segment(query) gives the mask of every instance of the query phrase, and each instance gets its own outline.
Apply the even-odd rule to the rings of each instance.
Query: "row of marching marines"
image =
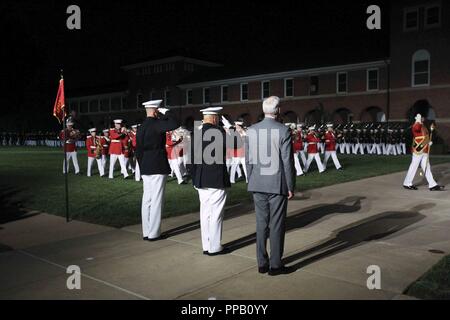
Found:
[[[336,154],[371,155],[405,155],[408,151],[406,147],[407,135],[403,127],[384,128],[381,124],[367,124],[359,127],[354,124],[334,126],[330,123],[319,127],[314,126],[306,127],[302,124],[284,123],[291,130],[295,165],[297,175],[301,176],[308,172],[314,160],[320,173],[326,170],[330,157],[338,171],[343,169]],[[114,121],[114,128],[105,129],[101,133],[95,128],[91,128],[85,142],[88,157],[87,176],[91,176],[94,162],[97,163],[98,172],[101,177],[106,176],[107,170],[109,179],[114,179],[114,173],[116,162],[120,164],[120,171],[124,178],[128,178],[130,174],[134,174],[136,182],[141,180],[140,171],[135,157],[136,145],[136,134],[140,125],[136,124],[127,129],[123,124],[124,120],[118,119]],[[186,168],[188,159],[186,150],[190,144],[191,132],[182,127],[166,133],[166,149],[171,171],[171,176],[176,178],[179,184],[185,184],[187,176]],[[239,119],[233,123],[222,116],[222,126],[227,130],[232,129],[239,133],[238,140],[231,146],[227,146],[226,154],[227,166],[231,183],[235,183],[236,178],[247,178],[245,165],[244,140],[246,129],[243,120]],[[66,128],[59,135],[62,144],[65,144],[67,155],[67,167],[72,161],[76,175],[80,173],[77,155],[77,147],[82,136],[79,130],[75,129],[73,121],[68,119]],[[63,173],[67,171],[64,162]]]

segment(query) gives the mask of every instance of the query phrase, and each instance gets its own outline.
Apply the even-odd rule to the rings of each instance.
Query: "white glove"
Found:
[[[431,140],[429,143],[429,146],[432,146],[433,144],[433,142]]]
[[[158,108],[158,112],[162,113],[164,115],[170,110],[166,108]]]
[[[232,127],[231,123],[223,116],[221,118],[223,124],[226,129],[228,129]]]

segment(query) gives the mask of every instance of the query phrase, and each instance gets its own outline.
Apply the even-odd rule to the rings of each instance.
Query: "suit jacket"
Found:
[[[170,116],[161,116],[158,118],[152,118],[148,117],[138,129],[136,139],[136,156],[140,169],[142,175],[157,175],[170,174],[171,170],[168,161],[166,149],[166,132],[171,131],[177,128],[178,124],[176,120]]]
[[[230,187],[230,179],[227,171],[226,162],[226,153],[227,141],[231,140],[226,138],[226,134],[223,128],[209,124],[204,124],[201,129],[194,128],[194,133],[191,139],[191,164],[187,167],[191,175],[193,184],[197,188],[203,188],[224,189]],[[215,142],[215,138],[210,141],[203,141],[204,139],[197,137],[203,137],[208,129],[214,129],[219,131],[222,136],[222,143],[218,145],[222,153],[216,155],[221,158],[209,164],[200,156],[209,145]],[[215,159],[216,154],[215,149],[212,155]]]
[[[294,167],[291,134],[289,128],[273,119],[269,118],[265,118],[264,120],[250,127],[247,132],[247,140],[245,144],[246,150],[246,164],[248,176],[248,192],[255,192],[282,195],[288,195],[288,191],[294,192],[295,185],[294,172]]]

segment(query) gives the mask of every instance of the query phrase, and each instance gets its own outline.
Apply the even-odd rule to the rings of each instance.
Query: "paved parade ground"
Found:
[[[76,221],[67,224],[64,218],[39,212],[21,212],[17,217],[0,225],[0,299],[272,299],[410,299],[402,293],[442,258],[450,253],[450,198],[448,192],[429,192],[425,183],[419,183],[419,191],[408,191],[400,188],[406,172],[392,174],[310,190],[299,194],[289,203],[285,252],[286,263],[296,272],[275,277],[257,274],[255,251],[255,214],[247,203],[228,206],[224,223],[223,242],[232,252],[224,256],[209,257],[202,254],[198,213],[166,218],[161,225],[168,238],[157,242],[142,242],[140,224],[119,229]],[[72,265],[80,266],[82,274],[80,290],[68,290],[66,286],[67,277],[66,268]],[[381,290],[369,290],[366,285],[368,277],[367,270],[368,266],[379,266],[381,273]],[[450,163],[432,166],[435,177],[442,186],[450,182]]]

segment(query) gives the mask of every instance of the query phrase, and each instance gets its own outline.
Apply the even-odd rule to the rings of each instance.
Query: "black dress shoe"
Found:
[[[414,190],[414,191],[419,189],[417,187],[413,185],[414,186],[404,186],[403,185],[404,189],[409,190]]]
[[[144,241],[148,241],[148,237],[143,237],[143,239]]]
[[[279,268],[271,268],[269,269],[268,274],[271,276],[275,276],[285,274],[287,274],[291,272],[291,269],[289,267],[283,266]]]
[[[267,266],[263,267],[258,267],[258,272],[261,274],[265,274],[269,272],[269,267]]]
[[[208,251],[203,251],[203,255],[208,255]]]
[[[156,238],[148,238],[147,241],[153,242],[158,241],[164,239],[162,238],[164,237],[160,236]]]
[[[215,256],[222,255],[230,253],[230,250],[228,248],[224,248],[222,251],[214,253],[209,253],[208,251],[208,255],[211,256]]]
[[[444,191],[445,187],[444,186],[440,186],[438,185],[432,188],[430,188],[430,191]]]

